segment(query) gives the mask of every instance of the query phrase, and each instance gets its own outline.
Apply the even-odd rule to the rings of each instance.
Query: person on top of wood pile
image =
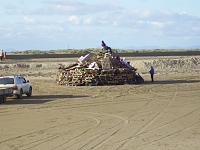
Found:
[[[108,51],[106,52],[112,54],[112,50],[111,47],[107,46],[103,40],[102,39],[102,44],[101,45],[103,50],[104,50]]]

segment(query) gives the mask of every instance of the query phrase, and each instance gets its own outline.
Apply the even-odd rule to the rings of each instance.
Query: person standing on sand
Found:
[[[1,61],[2,61],[4,57],[4,53],[3,48],[0,53],[0,57]]]
[[[6,60],[7,54],[8,53],[4,52],[4,60]]]
[[[154,72],[155,74],[154,69],[152,65],[149,72],[151,76],[151,81],[154,82]]]

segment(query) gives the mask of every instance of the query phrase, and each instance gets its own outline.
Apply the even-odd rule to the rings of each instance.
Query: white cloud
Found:
[[[93,21],[92,17],[87,17],[83,19],[83,24],[87,25],[91,25],[93,22]]]
[[[148,10],[143,10],[145,11],[141,11],[137,13],[141,15],[138,15],[144,18],[147,18],[151,16],[152,14],[152,12]]]
[[[114,26],[118,26],[119,25],[118,21],[113,21],[112,25]]]
[[[7,32],[11,30],[7,27],[0,27],[0,32]]]
[[[78,9],[76,7],[71,5],[66,5],[58,4],[54,6],[54,9],[68,12],[74,12]]]
[[[46,12],[51,11],[51,13],[63,15],[65,14],[76,15],[87,15],[100,13],[107,12],[115,11],[119,9],[119,6],[105,3],[91,4],[90,4],[83,2],[68,0],[61,0],[59,1],[49,2],[46,10],[44,11]]]
[[[175,38],[200,37],[200,18],[195,16],[190,15],[186,12],[181,12],[157,11],[137,9],[130,9],[121,7],[119,3],[110,3],[105,0],[100,3],[90,3],[66,0],[52,0],[51,2],[47,1],[41,5],[37,5],[37,7],[23,8],[21,6],[13,7],[8,7],[6,12],[9,12],[9,19],[4,17],[4,20],[0,22],[0,32],[2,37],[15,37],[35,37],[44,38],[60,36],[71,35],[71,37],[66,37],[72,39],[78,32],[81,35],[89,34],[92,36],[96,34],[96,37],[103,37],[107,36],[106,33],[110,32],[113,33],[108,35],[118,40],[121,34],[125,35],[131,39],[133,35],[142,37],[152,37],[161,36],[169,38]]]
[[[67,20],[69,21],[67,22],[71,22],[69,23],[76,25],[80,25],[81,21],[80,17],[73,15],[71,16],[69,16]]]
[[[165,27],[165,23],[157,21],[154,21],[150,22],[150,24],[159,29],[161,29]]]
[[[35,19],[33,17],[29,16],[24,16],[23,19],[25,22],[26,23],[35,23]]]

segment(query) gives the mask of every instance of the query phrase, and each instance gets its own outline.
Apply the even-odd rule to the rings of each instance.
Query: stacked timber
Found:
[[[92,85],[109,85],[126,84],[130,84],[135,82],[136,70],[135,68],[131,66],[129,62],[124,59],[120,59],[117,55],[117,57],[112,54],[108,53],[90,53],[88,54],[80,57],[77,62],[68,66],[60,65],[57,77],[57,83],[61,85],[75,86]]]

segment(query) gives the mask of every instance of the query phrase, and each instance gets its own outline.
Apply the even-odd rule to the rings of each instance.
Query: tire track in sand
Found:
[[[44,133],[50,130],[58,128],[62,126],[67,126],[78,123],[85,121],[88,121],[84,119],[85,120],[81,120],[74,122],[61,124],[53,126],[39,130],[38,130],[25,134],[14,137],[1,141],[0,140],[0,144],[6,143],[6,142],[18,140],[24,138],[28,138],[30,136],[37,136],[41,133]],[[55,136],[50,136],[43,138],[39,140],[38,139],[36,140],[21,146],[20,145],[20,149],[21,149],[25,150],[30,149],[34,147],[36,147],[40,145],[51,141],[57,138],[59,138],[59,135],[53,135]],[[93,120],[97,123],[95,124],[98,125],[100,124],[100,120],[96,119],[97,118],[92,118],[87,116],[86,118],[88,118]],[[85,130],[84,132],[86,132]],[[74,117],[74,114],[73,115]]]
[[[123,148],[128,142],[136,137],[141,133],[145,131],[153,122],[157,120],[157,118],[159,118],[169,106],[175,99],[177,95],[178,91],[177,93],[177,88],[176,86],[176,90],[172,99],[172,100],[167,103],[166,107],[159,112],[148,122],[137,131],[134,136],[131,136],[125,139],[119,141],[117,141],[121,143],[121,142],[123,143],[119,145],[116,149],[117,150],[119,150]]]
[[[103,113],[86,112],[80,112],[83,113],[91,115],[96,115],[102,117],[102,116],[105,117],[105,116],[107,117],[116,118],[120,120],[121,120],[121,121],[113,126],[106,129],[97,134],[97,133],[94,134],[96,135],[92,137],[87,141],[89,142],[87,142],[80,147],[76,149],[80,150],[83,149],[86,147],[91,147],[86,149],[88,150],[89,149],[93,149],[98,146],[99,146],[105,142],[109,140],[109,138],[111,138],[116,134],[123,128],[119,125],[123,123],[124,125],[128,124],[128,120],[127,120],[120,116],[116,115],[109,114]],[[51,150],[56,149],[62,150],[69,149],[73,146],[79,143],[80,142],[76,140],[78,139],[72,139],[75,141],[69,141],[73,144],[67,145],[65,145],[69,143],[70,142],[66,142],[61,145],[59,147],[55,147]],[[98,140],[97,144],[93,145],[95,146],[89,145],[94,143],[91,143],[95,141],[97,140]],[[104,138],[103,136],[107,136]],[[118,127],[117,128],[117,129],[114,128]],[[101,139],[102,137],[103,137],[103,139]]]

